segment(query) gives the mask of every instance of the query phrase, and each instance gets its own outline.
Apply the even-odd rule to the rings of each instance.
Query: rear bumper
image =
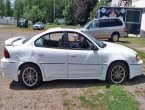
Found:
[[[43,29],[45,28],[41,27],[34,26],[33,29]]]
[[[131,79],[142,74],[143,74],[143,63],[139,63],[141,64],[130,64],[130,79]]]
[[[5,58],[1,59],[1,64],[2,72],[3,76],[14,80],[17,81],[18,81],[18,68],[20,64],[18,63],[20,62],[10,62],[6,59]]]
[[[120,37],[127,37],[128,36],[127,32],[124,32],[120,34]]]

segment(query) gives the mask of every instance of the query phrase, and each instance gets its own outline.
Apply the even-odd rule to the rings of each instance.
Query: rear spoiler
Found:
[[[24,37],[15,37],[11,38],[5,41],[5,46],[12,46],[14,42],[19,41],[17,40],[27,39]]]

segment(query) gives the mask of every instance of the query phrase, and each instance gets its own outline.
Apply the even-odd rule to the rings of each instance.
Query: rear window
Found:
[[[30,38],[26,39],[21,43],[24,44],[28,41],[31,39]]]
[[[57,32],[55,33],[50,33],[42,36],[38,39],[35,41],[35,46],[38,47],[53,48],[62,48],[65,46],[62,45],[62,41],[67,38],[65,37],[63,32]]]
[[[123,24],[121,20],[119,19],[101,19],[99,25],[99,27],[109,27],[118,26],[122,26]]]

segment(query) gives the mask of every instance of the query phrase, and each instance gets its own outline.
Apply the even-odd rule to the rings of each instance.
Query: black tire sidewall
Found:
[[[121,84],[127,81],[129,73],[128,74],[128,70],[126,66],[123,62],[116,62],[112,64],[111,64],[108,69],[107,74],[107,80],[109,83],[114,84],[114,83],[111,78],[111,72],[114,67],[118,65],[122,66],[124,68],[125,72],[125,76],[122,82],[118,83],[115,84]]]
[[[22,68],[20,72],[19,79],[20,83],[26,88],[31,89],[38,87],[40,85],[42,81],[42,77],[40,69],[36,66],[32,64],[25,64]],[[23,75],[24,70],[29,67],[30,67],[34,69],[37,73],[38,78],[36,84],[32,86],[29,86],[25,84],[22,77]]]

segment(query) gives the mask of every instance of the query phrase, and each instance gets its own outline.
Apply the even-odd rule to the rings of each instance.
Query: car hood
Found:
[[[107,43],[106,49],[108,49],[112,51],[121,51],[123,53],[132,54],[136,54],[138,53],[134,51],[134,50],[122,45],[108,42],[104,42],[106,45]]]
[[[24,37],[14,37],[12,38],[11,38],[5,41],[5,46],[19,46],[23,45],[23,41],[27,39]]]

